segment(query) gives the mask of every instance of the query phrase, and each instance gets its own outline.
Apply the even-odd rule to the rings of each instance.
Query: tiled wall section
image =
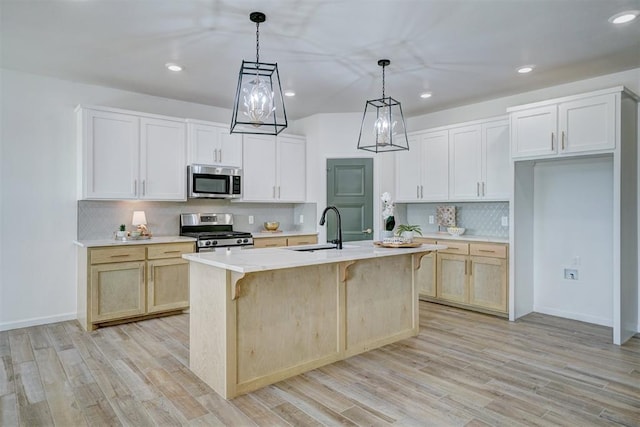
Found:
[[[128,231],[134,228],[131,224],[133,211],[144,210],[150,232],[156,236],[179,235],[179,213],[234,213],[234,230],[256,232],[262,230],[264,221],[279,221],[281,230],[292,231],[317,232],[316,205],[312,203],[300,204],[277,204],[239,203],[226,200],[206,199],[191,199],[186,202],[154,202],[132,201],[78,201],[78,227],[77,236],[78,240],[87,240],[111,238],[121,223],[125,224]],[[254,224],[250,225],[248,220],[249,215],[254,215]],[[303,215],[303,223],[299,223],[300,215]]]
[[[398,210],[401,215],[407,215],[400,219],[405,221],[410,224],[419,224],[424,232],[437,232],[438,228],[437,223],[430,225],[428,220],[430,215],[436,216],[436,208],[441,205],[456,206],[456,222],[458,226],[466,228],[465,234],[508,238],[509,232],[509,227],[501,225],[502,217],[509,217],[509,206],[508,202],[471,202],[467,203],[434,203],[406,204],[404,209]]]

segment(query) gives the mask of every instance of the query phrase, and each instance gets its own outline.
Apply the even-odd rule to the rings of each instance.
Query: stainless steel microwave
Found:
[[[188,198],[217,198],[232,199],[241,197],[242,173],[241,168],[195,164],[187,166],[188,194]]]

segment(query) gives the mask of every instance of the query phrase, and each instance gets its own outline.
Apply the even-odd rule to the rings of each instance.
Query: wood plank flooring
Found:
[[[75,321],[70,321],[9,331],[0,333],[0,426],[100,426],[104,425],[159,426],[263,426],[380,425],[426,426],[581,426],[640,425],[640,336],[620,347],[611,344],[611,329],[534,313],[516,322],[421,301],[420,335],[307,373],[226,402],[188,370],[188,315],[184,314],[84,332]]]

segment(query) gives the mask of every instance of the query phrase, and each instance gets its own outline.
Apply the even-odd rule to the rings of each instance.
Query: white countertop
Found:
[[[255,232],[251,232],[254,239],[258,238],[277,237],[302,236],[307,235],[316,235],[319,233],[316,231],[306,231],[308,232],[300,231],[286,231],[282,230],[284,231],[274,232],[263,231]]]
[[[181,236],[154,236],[149,239],[131,240],[121,241],[123,240],[111,239],[87,240],[77,240],[73,243],[81,247],[90,247],[113,246],[142,245],[168,243],[196,242],[196,238]]]
[[[185,254],[181,257],[187,260],[242,273],[272,270],[330,263],[362,259],[391,256],[436,250],[445,249],[447,245],[429,245],[425,244],[416,248],[383,248],[374,246],[371,241],[345,243],[342,250],[333,249],[310,252],[300,252],[289,249],[279,248],[242,249],[244,250]]]
[[[432,233],[423,233],[422,236],[416,234],[414,237],[419,238],[421,237],[430,239],[441,240],[447,239],[447,240],[487,242],[496,243],[509,243],[509,239],[505,237],[486,236],[476,235],[468,235],[464,234],[458,237],[453,236],[446,232],[434,232]]]

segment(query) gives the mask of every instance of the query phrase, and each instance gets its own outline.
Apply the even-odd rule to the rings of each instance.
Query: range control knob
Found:
[[[218,241],[214,241],[216,240],[212,241],[212,245],[217,245],[218,243]]]
[[[243,243],[242,242],[242,239],[238,239],[236,243],[239,244]]]
[[[246,237],[244,240],[243,238],[243,243],[248,243],[248,239]]]
[[[210,246],[211,245],[211,241],[206,241],[205,244],[206,246]]]

